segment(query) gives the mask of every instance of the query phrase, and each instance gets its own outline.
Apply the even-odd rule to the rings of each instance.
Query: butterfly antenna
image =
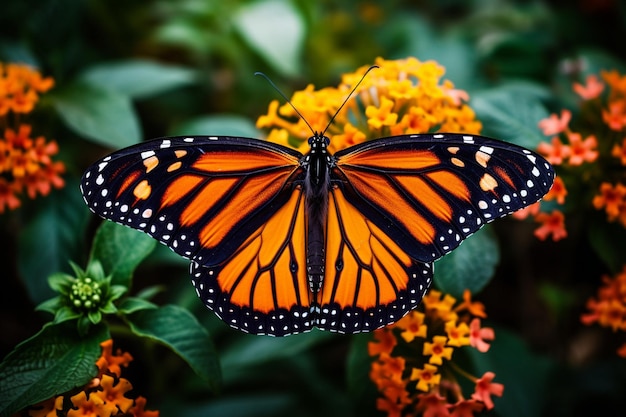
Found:
[[[267,75],[262,72],[255,72],[254,75],[257,76],[261,76],[266,79],[266,80],[280,95],[294,110],[299,116],[306,124],[309,128],[314,136],[317,134],[308,122],[304,117],[293,104],[285,95],[274,83]]]
[[[322,135],[323,136],[327,130],[332,124],[335,118],[357,89],[361,83],[372,69],[379,68],[377,65],[371,65],[367,70],[362,77],[354,87],[341,105],[336,111],[334,115],[333,115],[325,129],[323,130]]]

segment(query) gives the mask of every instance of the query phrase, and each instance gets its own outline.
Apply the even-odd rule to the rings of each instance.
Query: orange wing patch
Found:
[[[424,169],[438,165],[441,161],[439,157],[433,152],[426,150],[416,150],[409,152],[402,150],[389,150],[379,147],[380,148],[368,149],[360,152],[356,152],[345,155],[341,158],[340,165],[350,165],[355,163],[359,165],[376,168],[382,168],[386,170],[399,170],[403,169],[414,170]]]
[[[263,225],[256,230],[222,266],[216,279],[222,291],[230,295],[230,302],[235,305],[248,307],[263,314],[279,309],[289,309],[295,305],[302,306],[309,306],[309,294],[306,276],[305,236],[304,203],[302,190],[297,189],[286,204],[282,207]]]
[[[421,264],[412,259],[388,236],[379,228],[365,217],[356,207],[349,203],[340,189],[336,187],[330,191],[327,224],[325,276],[320,293],[316,294],[316,303],[320,305],[318,321],[316,326],[322,329],[348,333],[372,330],[394,322],[418,305],[432,278],[432,269],[430,264]]]
[[[339,189],[334,189],[329,196],[329,204],[327,233],[326,264],[325,268],[327,275],[324,280],[320,296],[320,304],[338,303],[341,307],[351,306],[366,309],[385,304],[395,300],[399,291],[406,289],[408,278],[406,271],[412,263],[410,258],[387,236],[376,226],[368,220],[353,206],[345,198]]]

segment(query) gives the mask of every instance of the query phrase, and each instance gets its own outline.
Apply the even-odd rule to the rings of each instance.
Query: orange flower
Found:
[[[20,190],[15,183],[11,184],[4,178],[0,178],[0,213],[4,212],[7,206],[11,211],[21,205],[20,199],[15,195],[20,192]]]
[[[96,364],[101,373],[107,370],[119,377],[121,374],[121,367],[127,367],[129,363],[134,359],[128,352],[121,352],[121,349],[117,349],[117,355],[113,355],[112,349],[113,347],[113,339],[108,339],[100,344],[102,351],[101,357],[97,360]]]
[[[397,342],[390,330],[385,329],[381,329],[381,330],[374,332],[374,337],[379,343],[371,342],[368,343],[368,352],[370,356],[374,356],[379,354],[384,353],[390,354],[397,343]]]
[[[607,182],[603,182],[600,187],[600,195],[595,196],[592,201],[594,207],[599,210],[604,207],[610,221],[614,221],[620,214],[624,207],[626,196],[626,188],[623,184],[619,183],[614,186]]]
[[[483,353],[489,351],[490,345],[486,342],[493,340],[495,336],[493,329],[489,328],[480,328],[480,318],[474,318],[470,323],[469,327],[470,331],[469,335],[470,339],[470,345],[475,348],[479,351]]]
[[[504,386],[499,383],[494,383],[492,382],[496,375],[492,372],[486,372],[481,378],[476,381],[475,393],[471,397],[477,400],[482,401],[487,409],[492,409],[494,406],[493,402],[491,399],[491,395],[495,395],[499,397],[503,395]]]
[[[626,165],[626,138],[624,138],[621,144],[622,145],[615,144],[612,150],[611,155],[619,159],[622,165]]]
[[[159,411],[145,411],[145,406],[147,401],[145,397],[140,396],[135,399],[135,405],[128,410],[128,413],[135,417],[159,417]]]
[[[553,210],[551,214],[545,213],[539,213],[535,218],[536,221],[542,223],[542,226],[535,230],[534,235],[541,240],[545,240],[551,233],[553,241],[557,241],[566,237],[567,237],[567,232],[565,228],[564,217],[563,213],[557,210]]]
[[[458,305],[454,310],[457,312],[465,310],[469,311],[472,315],[477,317],[486,318],[487,316],[484,309],[484,304],[480,302],[473,302],[471,299],[471,290],[465,289],[463,293],[463,302]]]
[[[437,393],[429,393],[427,394],[422,394],[418,395],[419,401],[416,407],[417,410],[422,412],[423,417],[445,417],[450,415],[449,410],[450,406],[447,402],[445,397],[442,396]]]
[[[538,124],[540,128],[546,136],[550,136],[558,134],[565,131],[567,128],[572,115],[569,110],[562,110],[560,117],[555,114],[551,114],[549,118],[541,120]]]
[[[595,74],[591,74],[587,76],[585,85],[577,83],[573,83],[573,89],[581,98],[585,100],[589,100],[593,99],[597,97],[601,94],[604,89],[604,84],[598,80],[598,78]]]
[[[567,195],[567,191],[564,183],[561,177],[556,177],[554,181],[553,185],[549,192],[544,196],[544,201],[550,201],[555,200],[561,205],[565,203],[565,198]]]
[[[604,121],[609,127],[611,129],[615,131],[621,131],[626,125],[626,101],[622,99],[609,102],[609,107],[608,111],[603,111],[602,116]]]
[[[570,144],[570,152],[569,163],[575,166],[580,165],[584,162],[594,162],[597,158],[599,154],[596,149],[597,145],[597,141],[594,135],[589,136],[583,141],[580,134],[572,132],[567,134]]]
[[[564,159],[570,156],[571,150],[569,146],[563,144],[559,138],[555,136],[551,140],[551,144],[544,142],[540,143],[537,148],[538,152],[542,154],[551,164],[555,165],[559,165],[563,163]]]
[[[485,407],[484,403],[479,402],[474,399],[463,399],[454,404],[454,408],[449,417],[474,417],[474,413],[481,412]]]

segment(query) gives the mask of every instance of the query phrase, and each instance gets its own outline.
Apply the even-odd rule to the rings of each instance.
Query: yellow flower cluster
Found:
[[[441,131],[478,134],[482,126],[469,106],[464,103],[469,98],[464,91],[455,89],[451,81],[441,79],[446,69],[433,61],[422,62],[414,57],[400,60],[386,60],[379,57],[375,63],[378,67],[369,72],[355,91],[355,98],[348,101],[325,132],[331,139],[329,149],[333,152],[370,139],[394,135],[428,133]],[[267,140],[304,151],[308,150],[307,140],[312,134],[306,122],[318,133],[324,132],[333,115],[339,109],[351,90],[363,77],[369,67],[363,66],[353,73],[345,74],[340,85],[316,90],[312,84],[292,95],[291,102],[307,121],[300,118],[288,103],[279,106],[278,100],[271,102],[267,114],[257,118],[257,128],[271,128]]]
[[[413,311],[393,325],[374,332],[375,341],[368,343],[368,353],[376,359],[372,362],[370,377],[377,387],[381,395],[377,400],[377,408],[390,416],[413,415],[417,412],[433,415],[448,415],[455,410],[458,415],[472,416],[474,412],[494,408],[491,395],[501,396],[504,388],[502,384],[491,382],[495,375],[489,371],[479,378],[463,370],[453,362],[454,349],[469,345],[481,352],[486,352],[495,336],[492,329],[481,327],[480,318],[486,317],[483,304],[472,301],[470,292],[466,290],[462,301],[458,303],[455,298],[432,289],[423,300],[424,312]],[[468,399],[464,397],[457,376],[462,376],[475,384],[475,390]]]

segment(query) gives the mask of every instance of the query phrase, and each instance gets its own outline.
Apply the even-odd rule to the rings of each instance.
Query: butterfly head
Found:
[[[325,148],[330,144],[330,140],[326,135],[315,132],[313,136],[312,136],[308,139],[308,143],[311,147],[311,149],[316,149]]]

